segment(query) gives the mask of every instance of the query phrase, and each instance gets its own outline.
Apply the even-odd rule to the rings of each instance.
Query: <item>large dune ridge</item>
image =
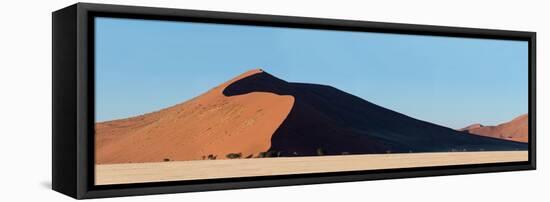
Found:
[[[477,124],[473,124],[467,127],[460,129],[461,130],[473,134],[490,137],[527,143],[528,141],[528,114],[524,114],[519,116],[508,122],[504,123],[494,126],[484,126],[478,123]]]
[[[212,158],[225,159],[227,154],[240,154],[241,158],[258,157],[260,153],[265,152],[281,157],[354,154],[374,154],[397,153],[471,151],[504,151],[527,150],[527,144],[470,134],[409,117],[405,115],[379,106],[330,86],[325,85],[288,82],[275,77],[264,71],[256,68],[216,87],[205,93],[185,102],[159,111],[131,118],[104,122],[96,124],[96,154],[96,164],[133,163],[169,161],[198,160]]]
[[[493,138],[474,135],[413,118],[377,105],[328,85],[286,82],[267,73],[263,72],[242,79],[227,86],[223,92],[227,96],[243,95],[252,92],[269,92],[281,95],[290,95],[294,97],[295,102],[288,116],[272,136],[270,151],[276,151],[283,156],[307,156],[318,155],[320,150],[323,155],[396,153],[427,152],[480,151],[502,151],[527,150],[526,144]]]
[[[270,148],[270,141],[272,135],[289,113],[294,101],[292,96],[263,92],[253,92],[243,95],[229,97],[222,94],[223,89],[230,84],[248,76],[262,72],[257,69],[245,73],[227,82],[220,85],[201,95],[183,103],[152,113],[126,119],[104,122],[96,124],[96,163],[100,164],[195,160],[211,157],[218,159],[224,159],[228,153],[240,153],[244,157],[257,154],[266,151]]]

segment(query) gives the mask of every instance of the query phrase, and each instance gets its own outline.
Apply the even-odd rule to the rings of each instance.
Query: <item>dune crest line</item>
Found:
[[[159,111],[125,119],[104,122],[96,124],[96,164],[132,163],[216,159],[227,159],[229,154],[238,155],[243,158],[257,157],[260,153],[268,150],[271,145],[271,136],[287,116],[294,102],[293,96],[275,94],[266,92],[252,92],[245,95],[233,96],[224,96],[222,92],[228,85],[239,80],[263,71],[256,69],[244,73],[216,87],[201,95],[182,103]]]

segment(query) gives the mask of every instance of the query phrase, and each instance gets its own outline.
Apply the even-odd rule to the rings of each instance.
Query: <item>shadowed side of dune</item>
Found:
[[[415,119],[379,106],[330,86],[314,84],[292,83],[279,79],[265,72],[261,72],[247,77],[232,83],[223,90],[224,96],[233,96],[246,94],[254,92],[268,92],[283,95],[290,95],[294,97],[295,102],[287,117],[272,136],[270,151],[278,151],[283,156],[303,156],[323,154],[323,155],[348,154],[359,154],[415,152],[477,151],[502,150],[527,150],[527,144],[468,134],[427,122]]]

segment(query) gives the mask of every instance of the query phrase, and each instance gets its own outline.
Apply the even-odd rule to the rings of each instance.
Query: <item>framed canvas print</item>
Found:
[[[535,169],[535,32],[526,32],[311,18],[79,3],[53,13],[53,189],[76,198],[88,198],[321,183]]]

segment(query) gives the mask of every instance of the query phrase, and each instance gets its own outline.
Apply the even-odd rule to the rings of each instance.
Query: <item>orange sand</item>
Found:
[[[524,114],[516,118],[509,122],[501,124],[497,126],[484,126],[480,124],[474,124],[467,127],[461,130],[474,134],[491,137],[509,140],[520,142],[528,142],[528,115]]]
[[[199,160],[211,155],[216,156],[216,159],[225,159],[228,153],[242,153],[242,159],[251,155],[257,156],[261,152],[267,151],[270,147],[272,134],[285,119],[293,106],[294,100],[293,96],[285,96],[263,92],[255,92],[242,95],[227,97],[222,94],[224,88],[238,80],[262,72],[258,69],[249,71],[199,96],[180,104],[159,111],[130,118],[99,123],[96,124],[95,146],[96,164],[130,163],[193,160]]]

